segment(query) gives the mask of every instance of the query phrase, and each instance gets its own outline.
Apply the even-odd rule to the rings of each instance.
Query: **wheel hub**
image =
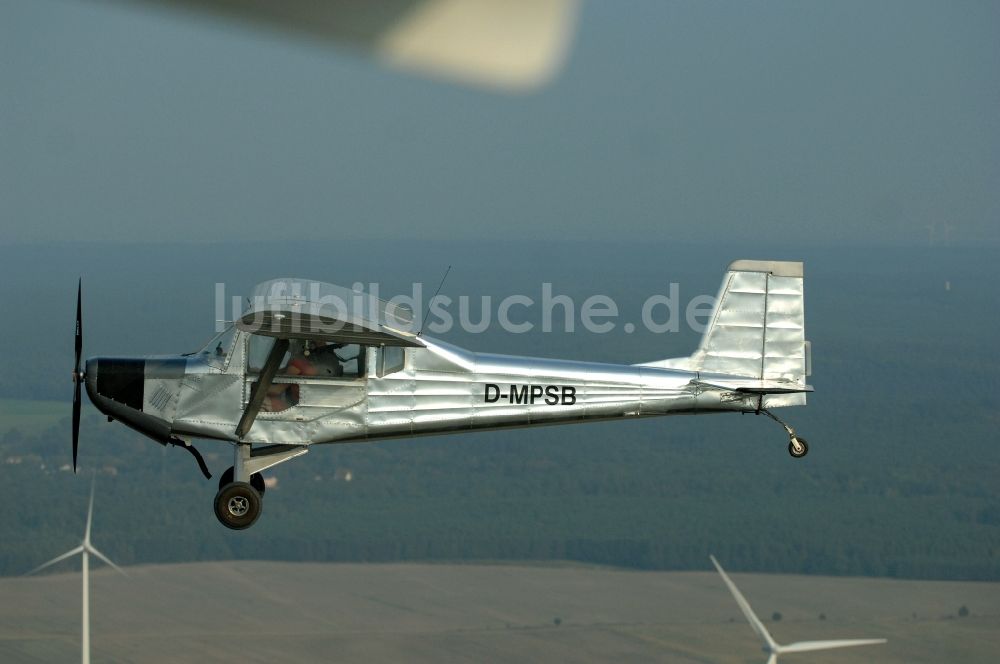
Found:
[[[240,517],[246,514],[250,507],[248,499],[242,496],[233,496],[228,502],[228,510],[233,516]]]

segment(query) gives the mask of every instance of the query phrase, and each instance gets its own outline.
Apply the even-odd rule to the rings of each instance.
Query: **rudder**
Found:
[[[808,355],[804,332],[803,262],[738,260],[731,263],[723,280],[709,324],[696,351],[689,359],[691,368],[705,373],[722,374],[769,380],[785,380],[803,384],[808,371]]]

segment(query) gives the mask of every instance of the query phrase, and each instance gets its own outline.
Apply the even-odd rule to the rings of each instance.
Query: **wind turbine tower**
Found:
[[[81,544],[73,549],[41,565],[26,574],[30,575],[73,556],[80,554],[82,558],[82,620],[81,661],[85,664],[90,664],[90,631],[89,608],[89,556],[93,555],[123,575],[127,577],[126,573],[92,545],[91,540],[91,531],[94,497],[94,487],[92,483],[85,533]]]

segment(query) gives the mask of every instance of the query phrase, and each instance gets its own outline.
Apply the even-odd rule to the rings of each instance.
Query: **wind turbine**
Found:
[[[745,598],[717,561],[714,556],[710,556],[712,562],[728,587],[744,615],[757,635],[761,639],[764,652],[768,655],[767,664],[777,664],[778,655],[792,653],[832,649],[837,648],[867,645],[882,644],[886,643],[887,639],[862,639],[840,640],[806,641],[783,645],[777,643],[754,612]]]
[[[90,664],[90,633],[89,610],[89,556],[92,554],[124,576],[128,576],[124,571],[93,546],[90,538],[94,497],[94,485],[92,481],[90,500],[84,537],[80,545],[69,551],[37,567],[26,574],[31,575],[41,570],[78,554],[82,555],[82,626],[81,659],[83,664]]]

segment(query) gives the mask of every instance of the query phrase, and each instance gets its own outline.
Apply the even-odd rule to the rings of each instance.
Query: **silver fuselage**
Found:
[[[86,384],[91,401],[104,413],[157,440],[198,438],[262,444],[321,444],[483,430],[674,414],[751,410],[760,405],[754,399],[715,389],[706,389],[698,372],[674,369],[476,353],[434,339],[422,338],[422,347],[407,348],[404,369],[379,377],[377,346],[367,353],[365,377],[351,380],[277,377],[274,383],[296,382],[300,396],[297,405],[280,412],[261,412],[242,440],[236,434],[237,425],[249,398],[253,375],[247,375],[246,357],[249,334],[241,331],[226,360],[209,362],[197,355],[127,359],[95,358],[87,361]]]

